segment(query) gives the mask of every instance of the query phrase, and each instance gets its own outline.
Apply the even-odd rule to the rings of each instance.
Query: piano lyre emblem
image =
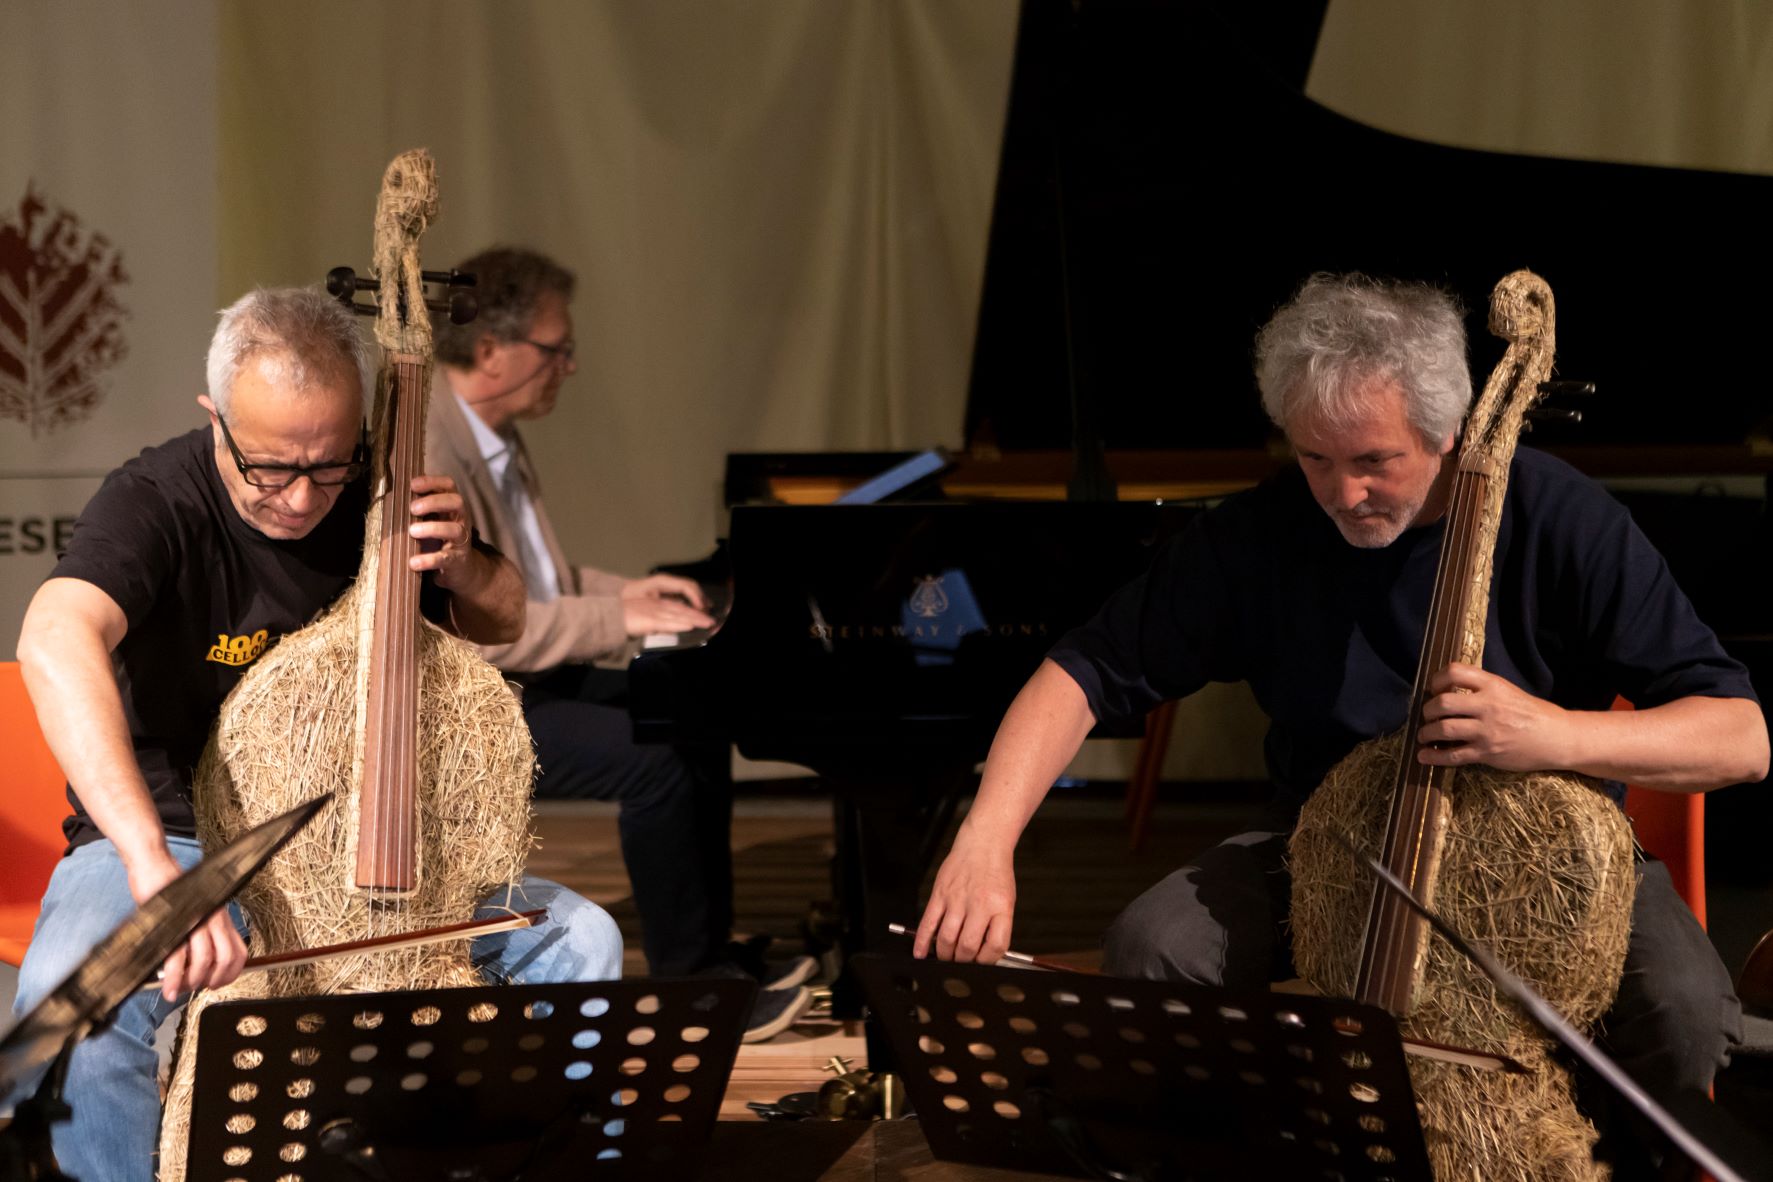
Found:
[[[948,596],[942,585],[945,576],[931,575],[917,579],[917,585],[910,598],[909,605],[913,613],[920,618],[932,619],[946,612],[950,606]]]

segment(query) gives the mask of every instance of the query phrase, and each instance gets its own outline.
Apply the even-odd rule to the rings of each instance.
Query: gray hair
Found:
[[[456,269],[476,277],[474,292],[479,309],[476,318],[464,326],[439,322],[434,325],[434,350],[438,362],[465,370],[473,366],[475,343],[485,334],[505,343],[525,339],[544,295],[553,293],[570,302],[577,282],[573,272],[540,253],[516,247],[496,247],[484,250],[461,263]]]
[[[1375,279],[1359,273],[1342,275],[1313,274],[1289,302],[1280,308],[1258,334],[1255,351],[1256,374],[1265,412],[1282,429],[1304,412],[1337,426],[1361,413],[1358,388],[1374,378],[1394,380],[1403,388],[1409,420],[1423,438],[1435,445],[1457,431],[1473,397],[1462,312],[1454,295],[1430,284]]]
[[[208,351],[206,368],[208,393],[218,412],[226,413],[236,379],[245,366],[263,357],[277,367],[280,382],[299,391],[313,390],[324,381],[335,381],[355,373],[366,409],[375,388],[376,360],[373,345],[359,329],[355,314],[335,299],[313,288],[258,288],[222,311]]]

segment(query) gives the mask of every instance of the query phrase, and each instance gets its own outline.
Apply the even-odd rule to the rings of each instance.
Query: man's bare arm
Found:
[[[1764,778],[1768,771],[1769,745],[1765,721],[1758,703],[1742,698],[1686,697],[1654,708],[1632,711],[1570,711],[1535,697],[1502,678],[1471,665],[1455,664],[1431,681],[1432,697],[1424,704],[1422,742],[1451,745],[1420,749],[1421,762],[1451,766],[1474,762],[1516,771],[1566,769],[1657,790],[1692,793]]]
[[[146,900],[183,871],[171,855],[157,811],[135,758],[109,655],[128,630],[124,612],[105,592],[84,580],[61,578],[48,580],[34,596],[26,614],[18,644],[21,672],[47,743],[93,821],[116,848],[137,903]],[[209,918],[166,963],[163,992],[170,1001],[184,989],[224,984],[238,975],[246,950],[224,910]]]
[[[1010,945],[1015,901],[1013,854],[1022,831],[1052,785],[1076,753],[1095,721],[1081,687],[1057,665],[1045,660],[1011,704],[995,736],[976,797],[938,874],[915,940],[914,955],[924,957],[933,948],[941,959],[994,963]]]
[[[18,645],[21,670],[45,739],[93,820],[113,841],[126,865],[165,848],[159,818],[135,759],[112,669],[109,653],[123,637],[127,625],[121,608],[98,587],[77,579],[51,579],[40,588],[28,607]]]

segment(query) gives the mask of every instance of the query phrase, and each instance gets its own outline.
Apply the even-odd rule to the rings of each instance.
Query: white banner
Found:
[[[12,658],[24,605],[54,564],[56,548],[105,472],[141,449],[203,422],[193,398],[203,389],[203,353],[216,309],[216,8],[213,0],[136,6],[93,0],[28,1],[0,7],[0,657]]]

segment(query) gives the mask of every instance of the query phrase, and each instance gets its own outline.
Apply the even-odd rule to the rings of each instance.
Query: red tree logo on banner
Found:
[[[15,212],[0,221],[0,420],[11,419],[28,425],[35,436],[88,418],[104,395],[99,377],[128,354],[122,324],[129,316],[116,291],[128,281],[120,252],[103,236],[87,230],[72,212],[48,206],[29,185]]]

